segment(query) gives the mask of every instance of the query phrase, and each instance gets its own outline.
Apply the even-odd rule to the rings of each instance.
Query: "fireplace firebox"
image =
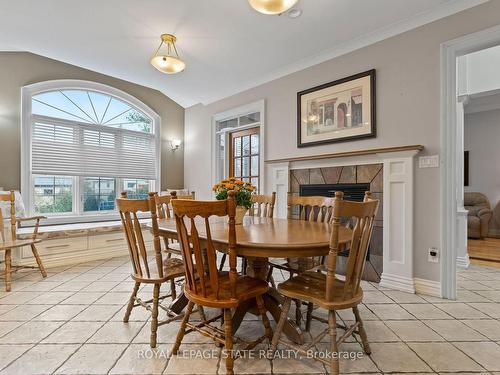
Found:
[[[370,183],[341,183],[337,184],[315,184],[299,185],[299,196],[318,196],[333,197],[338,190],[344,193],[344,199],[359,202],[363,201],[365,192],[370,190]]]

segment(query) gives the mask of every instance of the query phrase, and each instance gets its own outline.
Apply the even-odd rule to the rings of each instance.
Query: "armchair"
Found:
[[[5,270],[2,276],[4,276],[6,289],[8,293],[11,289],[11,278],[12,272],[20,268],[35,268],[24,266],[13,266],[11,260],[11,253],[12,249],[26,246],[30,246],[38,267],[44,279],[47,275],[37,250],[35,244],[41,242],[37,237],[40,221],[45,216],[25,217],[18,217],[18,215],[24,215],[24,209],[19,195],[13,191],[8,192],[0,192],[0,251],[5,251]],[[16,232],[17,227],[20,223],[26,221],[35,221],[34,229],[31,238],[18,240]],[[7,229],[6,223],[10,223],[10,229]]]
[[[492,216],[492,210],[488,199],[484,194],[476,192],[466,192],[464,195],[464,207],[468,212],[468,216],[467,220],[468,224],[468,237],[480,239],[487,236],[489,227],[489,223]]]

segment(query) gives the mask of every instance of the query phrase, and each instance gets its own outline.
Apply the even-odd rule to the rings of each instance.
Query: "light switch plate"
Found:
[[[419,157],[419,168],[435,168],[439,167],[439,155],[432,155],[430,156],[423,156]]]

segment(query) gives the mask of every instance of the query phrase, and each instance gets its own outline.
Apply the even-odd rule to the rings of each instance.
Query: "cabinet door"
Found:
[[[48,239],[36,244],[37,249],[43,261],[43,256],[49,256],[66,253],[72,253],[79,252],[87,250],[87,236],[83,236],[81,237],[73,237],[53,239]],[[22,259],[33,258],[33,255],[29,246],[24,246],[22,252]]]

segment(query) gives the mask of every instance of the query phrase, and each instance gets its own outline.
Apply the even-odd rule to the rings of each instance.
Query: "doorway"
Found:
[[[442,297],[455,300],[457,292],[457,258],[459,251],[467,246],[467,217],[464,208],[464,126],[463,111],[460,112],[459,101],[464,84],[457,79],[461,72],[458,60],[463,56],[500,45],[500,25],[495,27],[462,37],[442,44],[441,49],[441,104],[442,112],[441,130],[442,154],[441,189],[442,205],[441,209],[442,249],[441,279]]]

